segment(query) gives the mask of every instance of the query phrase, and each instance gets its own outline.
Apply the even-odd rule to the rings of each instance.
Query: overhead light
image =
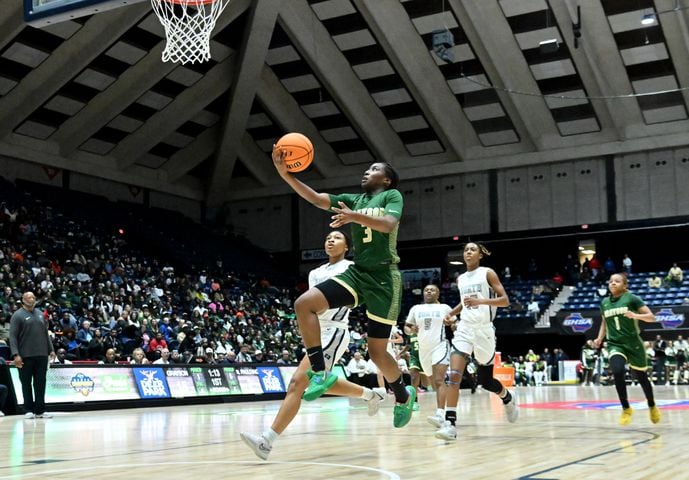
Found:
[[[547,54],[556,52],[559,48],[559,44],[557,39],[550,39],[539,42],[539,49],[541,54]]]
[[[654,14],[646,14],[642,17],[641,24],[644,25],[651,25],[655,23],[656,21],[656,15]]]
[[[463,263],[463,262],[455,260],[448,262],[453,265],[462,265]]]
[[[596,251],[591,249],[585,249],[580,252],[586,255],[591,255],[596,253]]]

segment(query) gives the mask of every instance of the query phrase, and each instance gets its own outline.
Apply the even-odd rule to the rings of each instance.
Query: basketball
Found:
[[[284,160],[288,171],[292,173],[297,173],[306,170],[312,163],[314,156],[313,146],[309,138],[302,134],[293,132],[283,136],[277,141],[276,146],[287,153]]]

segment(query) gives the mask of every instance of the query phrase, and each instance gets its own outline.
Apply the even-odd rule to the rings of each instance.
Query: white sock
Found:
[[[268,428],[262,434],[265,439],[271,444],[278,438],[279,434],[279,433],[275,432],[272,428]]]
[[[445,410],[440,408],[437,408],[436,413],[437,416],[444,418],[445,416]]]
[[[363,392],[360,397],[366,401],[368,401],[372,399],[374,397],[374,393],[371,389],[367,388],[363,388]]]
[[[455,412],[456,414],[457,409],[456,407],[446,407],[446,411],[449,412]]]

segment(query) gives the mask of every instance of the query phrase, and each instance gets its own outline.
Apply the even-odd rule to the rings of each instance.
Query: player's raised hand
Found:
[[[353,214],[355,213],[343,202],[338,202],[340,207],[340,208],[335,207],[331,207],[331,210],[336,213],[330,218],[333,220],[329,225],[332,228],[338,228],[353,221],[354,221]]]
[[[280,175],[287,175],[288,171],[285,163],[285,159],[287,152],[282,149],[274,144],[272,151],[272,159],[275,166],[277,170]]]

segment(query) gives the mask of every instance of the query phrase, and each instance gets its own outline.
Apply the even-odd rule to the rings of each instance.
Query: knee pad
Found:
[[[477,368],[477,378],[478,382],[482,385],[489,381],[493,378],[493,365],[479,365]]]
[[[610,369],[613,375],[625,375],[625,370],[626,360],[620,355],[612,355],[609,360]]]
[[[478,383],[482,385],[485,390],[498,394],[503,390],[503,386],[498,380],[493,377],[493,365],[478,365]]]
[[[449,370],[448,373],[448,379],[446,383],[449,385],[457,385],[461,384],[462,372],[455,370]],[[457,380],[458,381],[453,381],[453,375]]]

